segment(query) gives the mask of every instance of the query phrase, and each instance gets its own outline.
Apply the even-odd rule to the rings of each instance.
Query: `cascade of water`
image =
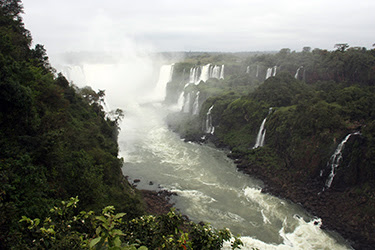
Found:
[[[277,66],[274,66],[273,68],[273,72],[272,76],[276,76],[277,68]]]
[[[185,113],[190,113],[191,107],[191,94],[190,92],[186,94],[186,99],[185,97],[184,104],[182,110]]]
[[[265,124],[268,116],[272,111],[272,106],[269,110],[268,114],[262,122],[259,130],[258,133],[256,140],[256,142],[253,148],[254,149],[259,147],[263,147],[264,145],[265,137],[266,133]]]
[[[178,100],[177,101],[177,109],[181,111],[183,110],[184,102],[184,92],[183,90],[179,96]]]
[[[194,67],[190,69],[189,82],[190,83],[194,83],[195,82],[195,78],[196,70]]]
[[[189,82],[190,83],[199,84],[200,81],[207,81],[209,78],[224,79],[224,65],[220,66],[216,65],[206,64],[208,65],[193,67],[190,69]]]
[[[205,132],[208,134],[214,134],[214,127],[212,125],[212,115],[211,113],[214,106],[213,104],[208,110],[207,114],[206,115]]]
[[[155,90],[155,95],[156,95],[158,100],[162,101],[165,99],[166,95],[166,89],[167,83],[171,81],[173,73],[173,70],[174,64],[170,64],[172,65],[163,65],[160,70],[158,82],[157,82]]]
[[[221,68],[220,66],[216,65],[213,67],[212,75],[209,77],[214,78],[220,79],[218,78],[220,78]]]
[[[185,89],[192,83],[189,83],[185,84],[184,88],[179,96],[178,100],[177,101],[176,109],[182,111],[180,112],[184,112],[185,108],[184,109],[186,99],[185,98]]]
[[[250,72],[250,66],[247,66],[246,70],[246,74],[249,74]]]
[[[259,65],[257,65],[256,74],[257,79],[259,75]]]
[[[294,79],[298,79],[300,70],[304,67],[302,66],[300,66],[297,70],[294,77],[296,78]]]
[[[272,69],[274,68],[269,68],[267,69],[266,78],[265,77],[266,81],[270,76],[271,78],[272,73]]]
[[[201,80],[205,82],[206,81],[208,80],[210,76],[209,74],[210,64],[209,64],[202,66],[202,68],[199,80],[200,82]]]
[[[84,66],[82,65],[73,65],[71,66],[63,66],[62,68],[62,72],[69,82],[73,82],[75,85],[82,86],[82,87],[86,85],[87,85],[86,76],[85,78]]]
[[[341,161],[343,157],[342,156],[342,151],[344,148],[345,144],[349,139],[352,135],[359,135],[360,133],[361,132],[356,132],[354,133],[348,134],[341,142],[337,147],[335,151],[330,158],[331,159],[327,162],[327,166],[330,166],[331,170],[331,171],[326,181],[325,188],[322,190],[324,191],[326,187],[327,189],[331,187],[334,177],[336,173],[335,172]]]
[[[199,111],[199,97],[200,93],[199,90],[196,94],[196,95],[193,105],[193,110],[192,114],[194,115],[198,115]]]
[[[264,144],[265,137],[266,131],[266,129],[264,128],[266,120],[268,119],[266,117],[262,122],[262,123],[259,130],[256,140],[256,142],[253,148],[254,149],[260,147],[262,147]]]

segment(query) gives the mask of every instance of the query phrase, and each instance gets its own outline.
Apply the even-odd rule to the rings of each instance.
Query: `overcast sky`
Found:
[[[44,44],[49,54],[71,51],[94,50],[120,50],[130,44],[150,50],[163,51],[250,51],[279,50],[284,47],[299,51],[305,46],[333,50],[336,43],[347,43],[351,46],[358,46],[371,48],[375,41],[375,0],[369,0],[266,0],[147,0],[23,0],[25,15],[23,16],[26,27],[31,31],[35,43]]]

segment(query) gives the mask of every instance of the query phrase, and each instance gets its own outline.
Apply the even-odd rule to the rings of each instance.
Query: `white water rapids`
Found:
[[[204,145],[183,142],[178,136],[169,130],[164,122],[162,117],[168,112],[161,105],[149,104],[144,106],[136,105],[128,108],[126,117],[122,124],[122,130],[119,141],[122,155],[126,161],[123,168],[124,175],[130,176],[130,180],[139,178],[138,189],[157,189],[157,183],[161,187],[178,194],[174,199],[175,207],[195,222],[203,221],[211,223],[215,227],[219,228],[228,227],[235,235],[240,233],[247,249],[253,247],[261,249],[347,249],[342,240],[320,229],[321,221],[317,218],[312,218],[303,211],[299,206],[267,194],[261,193],[262,183],[237,171],[236,167],[223,151]],[[149,185],[150,181],[155,185]]]

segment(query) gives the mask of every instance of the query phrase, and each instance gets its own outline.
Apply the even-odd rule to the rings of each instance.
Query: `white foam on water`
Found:
[[[320,219],[314,219],[308,222],[298,216],[294,216],[294,220],[298,221],[298,226],[291,232],[285,232],[286,220],[284,220],[284,225],[279,232],[280,236],[283,240],[282,244],[266,243],[258,239],[247,236],[244,236],[240,238],[244,245],[241,249],[250,249],[255,248],[267,250],[280,250],[303,249],[309,250],[314,249],[324,249],[329,250],[336,249],[334,250],[348,249],[348,247],[339,243],[320,228],[322,223]],[[222,249],[230,249],[230,242],[225,242]]]

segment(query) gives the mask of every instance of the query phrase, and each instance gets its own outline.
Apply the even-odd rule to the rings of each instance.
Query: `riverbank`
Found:
[[[271,168],[265,169],[252,162],[246,161],[245,156],[233,155],[230,154],[227,156],[235,160],[238,170],[252,177],[258,178],[264,182],[265,187],[262,191],[302,205],[309,213],[322,219],[323,223],[322,228],[337,232],[346,239],[347,239],[354,249],[373,249],[375,242],[374,220],[367,215],[363,206],[372,206],[368,198],[364,195],[352,189],[348,189],[344,191],[339,191],[332,189],[322,191],[321,185],[311,178],[310,182],[301,182],[302,173],[293,174],[285,168],[273,169]]]
[[[370,182],[366,182],[364,178],[371,179],[370,175],[363,177],[363,167],[354,161],[348,160],[343,165],[349,166],[343,175],[337,174],[334,185],[328,188],[325,187],[324,179],[319,174],[319,155],[294,162],[286,156],[275,154],[275,149],[268,147],[254,150],[243,150],[233,149],[234,152],[228,155],[236,163],[238,170],[252,177],[258,178],[265,183],[265,187],[262,191],[299,204],[311,214],[322,219],[322,228],[339,233],[343,237],[356,249],[372,249],[375,244],[375,218],[373,217],[375,205],[375,194]],[[174,123],[169,123],[171,129],[182,136],[184,140],[199,143],[211,143],[218,148],[232,149],[237,144],[233,143],[232,147],[224,143],[222,138],[219,138],[215,135],[205,135],[194,133],[187,133]],[[360,145],[365,145],[362,137],[356,137],[349,143],[356,143]],[[220,132],[222,137],[226,135]],[[345,155],[352,152],[344,152]],[[348,146],[347,151],[352,147]]]
[[[171,202],[171,197],[176,194],[173,193],[166,190],[157,191],[145,190],[140,190],[143,199],[145,203],[145,209],[146,213],[154,215],[159,215],[166,214],[170,211],[174,204],[172,203]]]

